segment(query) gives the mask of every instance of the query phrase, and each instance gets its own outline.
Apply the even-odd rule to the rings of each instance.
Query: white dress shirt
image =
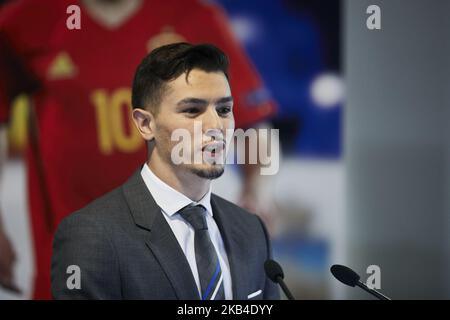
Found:
[[[209,234],[219,259],[222,272],[225,297],[228,301],[232,299],[232,283],[228,259],[221,235],[214,219],[210,200],[211,196],[211,188],[200,201],[195,202],[168,185],[156,176],[145,163],[140,174],[157,204],[161,209],[164,217],[168,223],[186,257],[189,264],[197,286],[200,295],[201,290],[195,255],[194,244],[194,230],[191,225],[180,216],[177,212],[186,206],[192,204],[202,204],[207,210],[206,218]]]

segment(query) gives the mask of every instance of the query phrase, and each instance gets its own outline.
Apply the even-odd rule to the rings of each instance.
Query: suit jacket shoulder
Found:
[[[62,299],[199,299],[197,288],[187,260],[171,229],[137,171],[125,184],[103,196],[65,218],[58,227],[54,238],[51,276],[53,297]],[[272,283],[268,282],[263,269],[264,261],[271,256],[270,241],[264,226],[257,216],[216,195],[212,195],[211,200],[213,216],[217,223],[226,247],[232,278],[234,299],[244,299],[256,292],[260,292],[255,298],[278,299],[278,291]],[[82,280],[78,283],[71,275],[69,267],[79,268]]]

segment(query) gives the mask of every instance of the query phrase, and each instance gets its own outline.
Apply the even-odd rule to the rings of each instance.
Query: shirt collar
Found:
[[[151,170],[147,164],[144,164],[141,171],[141,175],[148,189],[152,195],[155,201],[158,205],[167,215],[171,216],[173,215],[183,208],[189,205],[203,205],[207,210],[208,214],[213,215],[211,204],[211,186],[202,199],[197,202],[193,201],[183,194],[171,187],[156,176]]]

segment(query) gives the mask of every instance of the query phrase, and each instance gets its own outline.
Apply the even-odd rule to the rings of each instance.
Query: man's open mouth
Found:
[[[203,146],[202,149],[203,152],[207,152],[213,154],[219,153],[223,151],[225,148],[225,143],[222,141],[214,141]]]

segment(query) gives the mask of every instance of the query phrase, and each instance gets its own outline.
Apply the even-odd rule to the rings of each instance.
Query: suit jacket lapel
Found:
[[[246,252],[243,248],[242,237],[242,233],[236,226],[240,223],[237,221],[232,221],[232,215],[228,212],[230,209],[227,205],[219,205],[220,199],[212,193],[211,197],[211,201],[213,212],[213,216],[218,226],[227,251],[227,255],[230,267],[232,282],[233,299],[238,300],[243,300],[247,299],[248,290],[249,290],[248,282],[249,266],[244,262],[249,260]]]
[[[163,214],[151,195],[142,178],[138,169],[129,180],[124,184],[123,189],[124,194],[129,206],[133,219],[137,226],[146,230],[145,242],[163,268],[175,291],[177,298],[181,299],[190,300],[199,299],[199,295],[196,284],[189,265],[185,256],[179,244],[166,220],[164,219]]]

